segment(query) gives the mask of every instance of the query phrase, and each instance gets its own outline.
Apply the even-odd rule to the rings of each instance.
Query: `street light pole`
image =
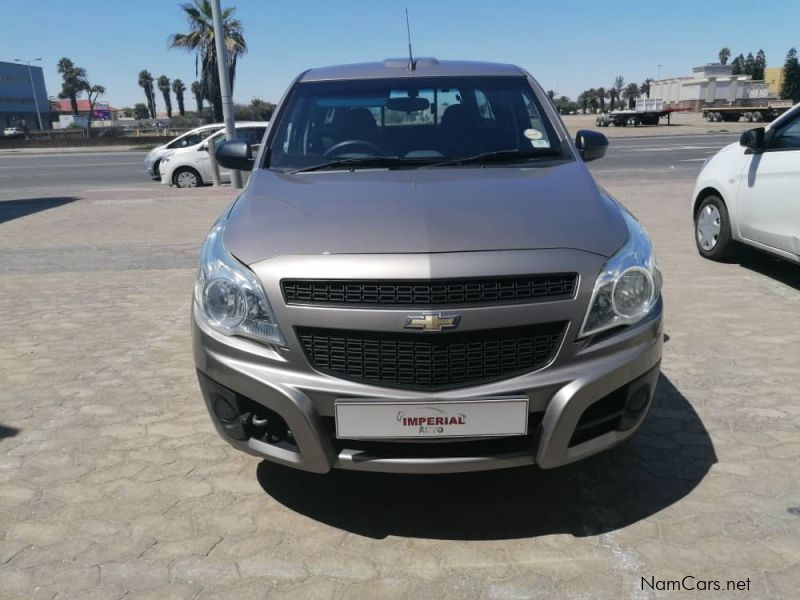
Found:
[[[228,73],[228,64],[220,4],[220,0],[211,0],[211,4],[218,69],[223,115],[227,140],[232,140],[236,138],[234,114],[230,81]],[[239,189],[243,188],[241,173],[237,170],[231,170],[231,183],[234,188]]]
[[[43,127],[41,117],[36,91],[32,75],[31,62],[39,61],[43,60],[40,58],[36,58],[28,61],[23,61],[19,59],[14,59],[15,61],[20,63],[24,62],[27,66],[32,90],[35,104],[38,122],[40,131],[43,131]]]

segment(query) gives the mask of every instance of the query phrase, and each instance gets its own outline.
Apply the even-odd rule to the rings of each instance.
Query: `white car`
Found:
[[[151,150],[146,156],[144,160],[145,171],[153,178],[158,179],[160,176],[160,163],[163,158],[173,150],[194,146],[200,143],[213,134],[223,129],[224,125],[220,123],[205,125],[191,130],[175,138],[166,144],[161,145]]]
[[[707,162],[698,177],[692,197],[692,211],[697,247],[701,256],[714,260],[727,260],[733,257],[738,243],[751,246],[800,264],[800,103],[767,126],[744,131],[739,142],[723,148]]]
[[[212,182],[211,163],[209,153],[209,144],[215,144],[215,148],[225,140],[225,131],[219,131],[197,144],[170,152],[161,160],[160,167],[161,183],[182,188],[192,188]],[[237,138],[248,140],[254,147],[258,146],[261,142],[267,127],[268,122],[236,122],[236,128]],[[230,171],[220,167],[220,178],[223,182],[230,181]]]
[[[24,136],[25,134],[24,130],[19,127],[5,127],[3,133],[4,137],[17,137]]]

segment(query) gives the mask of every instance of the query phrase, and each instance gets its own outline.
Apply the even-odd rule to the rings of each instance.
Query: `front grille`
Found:
[[[410,306],[425,305],[482,304],[497,304],[568,299],[574,297],[578,276],[574,273],[492,278],[425,280],[373,280],[367,281],[345,280],[282,280],[282,288],[286,304],[379,306],[394,305]]]
[[[508,377],[538,369],[549,363],[557,352],[566,323],[557,322],[503,329],[450,333],[385,333],[323,329],[297,327],[296,332],[310,364],[317,370],[340,378],[392,387],[428,389],[467,386]]]

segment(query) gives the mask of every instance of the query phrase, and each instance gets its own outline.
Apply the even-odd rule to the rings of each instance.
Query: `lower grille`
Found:
[[[509,377],[538,369],[548,364],[556,355],[566,325],[564,321],[503,329],[450,333],[422,334],[416,333],[383,333],[297,327],[296,332],[310,364],[317,370],[340,378],[392,387],[427,389],[467,386]]]

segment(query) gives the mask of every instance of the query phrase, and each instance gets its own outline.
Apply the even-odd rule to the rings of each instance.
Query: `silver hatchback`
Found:
[[[551,469],[621,443],[637,429],[649,408],[657,382],[662,350],[661,278],[649,239],[637,220],[595,183],[584,163],[604,155],[608,142],[599,132],[579,131],[573,143],[548,97],[528,73],[511,65],[419,59],[313,69],[297,77],[279,106],[256,157],[246,141],[227,141],[216,151],[219,163],[230,168],[253,170],[246,189],[216,223],[203,246],[192,311],[195,362],[203,395],[216,429],[234,447],[272,461],[321,474],[333,468],[411,473],[461,472],[535,464]]]

